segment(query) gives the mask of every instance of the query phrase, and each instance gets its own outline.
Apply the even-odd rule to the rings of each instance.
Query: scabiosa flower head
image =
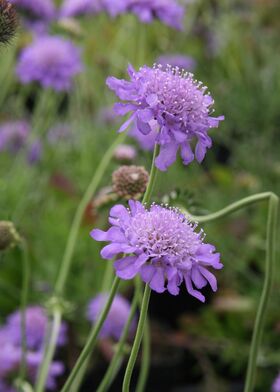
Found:
[[[31,306],[26,309],[26,339],[28,348],[34,350],[38,350],[42,348],[46,331],[48,321],[46,312],[42,307],[38,306]],[[21,315],[20,311],[16,311],[8,317],[7,322],[5,326],[5,331],[9,337],[9,341],[15,345],[21,345]],[[66,325],[62,324],[60,331],[58,340],[57,345],[64,345],[66,342]]]
[[[41,160],[42,156],[42,152],[43,148],[41,141],[38,139],[34,141],[33,142],[30,146],[27,153],[27,160],[30,165],[33,165],[37,163]]]
[[[144,167],[136,166],[133,165],[129,166],[121,166],[120,168],[113,172],[112,177],[113,187],[113,191],[120,197],[127,199],[137,199],[141,197],[144,193],[148,184],[149,176],[148,172],[146,171]]]
[[[8,221],[0,221],[0,251],[3,251],[8,249],[12,247],[17,243],[20,241],[20,237],[16,230],[14,225],[12,222]]]
[[[136,158],[137,154],[137,153],[134,147],[130,145],[126,144],[119,144],[116,148],[114,152],[114,157],[117,161],[126,162],[130,162],[134,160]]]
[[[189,72],[193,72],[195,70],[196,66],[196,61],[190,56],[178,54],[170,54],[168,55],[164,55],[160,56],[157,60],[157,63],[162,65],[164,67],[168,66],[168,65],[174,68],[175,67],[179,67],[177,68],[183,69]]]
[[[91,232],[91,237],[98,241],[108,241],[112,242],[101,250],[101,256],[105,259],[110,259],[115,256],[124,253],[130,254],[115,261],[114,265],[117,276],[123,279],[133,279],[138,273],[144,282],[148,283],[151,289],[159,293],[163,293],[166,289],[175,296],[179,293],[179,287],[184,280],[188,293],[203,302],[205,298],[199,290],[209,283],[213,291],[217,291],[217,282],[215,277],[207,268],[222,269],[219,253],[215,253],[215,247],[209,244],[205,244],[203,232],[196,232],[197,225],[188,221],[185,216],[176,209],[155,205],[147,209],[139,202],[130,200],[128,209],[121,205],[116,205],[111,209],[109,221],[112,226],[107,232],[96,229]]]
[[[25,144],[30,131],[30,126],[27,121],[11,121],[1,124],[0,125],[0,151],[8,151],[14,153],[18,152]]]
[[[272,392],[280,392],[280,373],[279,373],[272,386]]]
[[[15,8],[11,3],[6,0],[0,0],[0,43],[4,43],[5,44],[9,42],[14,36],[17,28],[18,26],[18,17]]]
[[[108,338],[110,337],[119,340],[130,313],[130,303],[122,296],[117,294],[114,299],[110,310],[101,330],[100,335],[101,338]],[[97,321],[100,314],[102,310],[105,305],[108,298],[108,294],[100,294],[93,298],[90,302],[88,306],[87,313],[87,319],[93,323]],[[132,333],[135,328],[135,319],[131,325],[130,332]]]
[[[151,23],[154,19],[158,19],[165,24],[176,29],[182,29],[183,25],[184,11],[184,7],[180,5],[177,0],[129,0],[128,3],[128,10],[134,13],[142,22],[147,23]]]
[[[212,108],[214,102],[211,96],[205,92],[207,88],[193,78],[192,74],[176,68],[168,67],[164,68],[160,65],[156,65],[152,68],[144,66],[137,72],[129,65],[128,71],[131,81],[121,80],[111,76],[107,80],[107,84],[124,103],[115,104],[115,110],[120,116],[129,112],[133,113],[120,129],[120,132],[125,130],[134,120],[138,129],[142,134],[147,135],[156,130],[157,134],[156,143],[160,144],[160,152],[156,160],[156,167],[164,172],[176,159],[177,151],[181,149],[181,156],[185,165],[189,164],[196,156],[198,163],[202,161],[206,153],[207,148],[211,147],[212,141],[207,133],[210,128],[217,127],[223,118],[222,116],[216,118],[211,116]],[[195,138],[197,142],[194,155],[191,144]]]
[[[22,83],[25,84],[32,82],[38,82],[43,88],[52,88],[57,91],[62,91],[69,90],[72,85],[72,81],[73,77],[82,71],[82,65],[80,55],[80,49],[73,45],[72,42],[57,36],[44,36],[39,38],[38,38],[29,46],[24,49],[21,54],[18,62],[16,71],[19,78]]]
[[[18,10],[22,11],[24,15],[27,20],[32,21],[39,20],[47,22],[51,20],[55,17],[56,11],[54,4],[52,0],[10,0],[11,3],[15,5]]]

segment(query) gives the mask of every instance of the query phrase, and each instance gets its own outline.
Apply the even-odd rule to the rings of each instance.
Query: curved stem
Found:
[[[117,346],[117,349],[102,381],[96,391],[97,392],[104,392],[108,390],[113,381],[122,360],[122,356],[124,351],[124,347],[129,333],[131,324],[136,311],[138,302],[139,302],[140,292],[141,287],[139,283],[137,285],[131,306],[130,313],[120,339]]]
[[[45,389],[45,383],[48,375],[49,369],[49,364],[50,364],[55,352],[57,339],[59,334],[61,322],[61,310],[59,307],[54,310],[53,314],[53,318],[52,322],[50,335],[46,343],[47,349],[45,352],[44,359],[41,367],[40,367],[36,384],[35,389],[36,392],[43,392]]]
[[[62,392],[69,392],[71,386],[76,376],[91,353],[96,344],[98,335],[102,327],[110,309],[114,298],[116,294],[119,285],[120,279],[116,277],[114,280],[110,294],[101,314],[84,347],[77,361],[68,378],[61,391]]]
[[[244,392],[252,392],[254,388],[257,361],[257,357],[262,337],[264,327],[265,315],[273,280],[273,272],[275,257],[276,231],[277,225],[278,198],[273,194],[271,194],[269,198],[269,206],[267,226],[266,260],[265,279],[261,296],[259,306],[257,312],[253,334],[250,350],[249,359],[246,376]]]
[[[148,376],[150,364],[150,331],[148,318],[147,318],[144,330],[143,339],[143,350],[142,355],[141,368],[139,377],[136,388],[136,392],[141,392],[145,391],[146,384]]]
[[[159,152],[159,145],[157,144],[155,144],[153,155],[152,165],[151,167],[149,179],[149,183],[148,183],[146,191],[142,200],[142,204],[149,203],[155,184],[158,171],[158,170],[155,165],[155,160]]]
[[[65,250],[60,267],[57,278],[54,290],[54,295],[59,298],[63,293],[65,285],[71,265],[80,227],[84,212],[87,206],[97,189],[114,152],[115,149],[125,138],[127,134],[123,133],[118,135],[113,144],[112,144],[104,155],[84,195],[79,204],[72,223],[67,241]],[[45,385],[46,379],[41,379],[41,377],[46,376],[55,350],[56,340],[54,342],[54,348],[50,344],[46,344],[42,363],[40,367],[39,374],[38,385],[43,386]],[[52,317],[52,322],[50,335],[54,337],[55,319],[55,315],[53,312]],[[61,318],[60,316],[59,327],[61,322]],[[44,366],[44,372],[41,370]],[[36,392],[40,390],[35,389]]]
[[[137,358],[138,352],[140,347],[146,320],[151,290],[148,284],[146,284],[142,302],[140,316],[134,341],[124,377],[122,391],[125,392],[129,392],[130,388],[130,383],[135,363]]]
[[[257,357],[260,345],[264,327],[265,315],[273,280],[273,270],[275,258],[276,230],[277,232],[277,218],[279,199],[273,192],[264,192],[240,200],[214,213],[204,216],[194,216],[190,215],[190,219],[199,222],[199,223],[212,221],[230,214],[240,209],[258,202],[268,200],[269,204],[267,227],[266,252],[266,262],[264,282],[259,304],[254,325],[253,334],[251,344],[245,382],[244,392],[252,392],[254,388],[257,361]]]
[[[22,355],[19,375],[19,379],[23,382],[25,378],[26,372],[26,357],[27,353],[26,330],[26,310],[28,299],[28,294],[30,275],[30,268],[28,254],[27,245],[24,239],[21,239],[20,245],[22,252],[22,280],[21,303],[21,341]]]

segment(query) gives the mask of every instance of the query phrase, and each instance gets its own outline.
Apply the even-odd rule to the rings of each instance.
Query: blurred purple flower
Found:
[[[136,158],[137,154],[137,153],[134,147],[130,145],[126,144],[121,144],[117,146],[114,152],[114,158],[119,161],[132,161]]]
[[[45,21],[49,21],[53,19],[56,15],[56,11],[55,6],[52,0],[10,0],[11,3],[15,5],[17,9],[23,12],[25,18],[30,21],[39,20]]]
[[[183,55],[179,54],[171,54],[167,55],[163,55],[161,56],[157,59],[157,63],[163,65],[161,66],[165,67],[169,65],[172,67],[178,67],[185,70],[189,72],[193,72],[195,70],[196,66],[196,61],[190,56]]]
[[[64,0],[64,1],[61,8],[60,15],[63,17],[71,17],[83,15],[90,14],[102,11],[102,7],[101,0]]]
[[[272,386],[272,392],[280,392],[280,373],[279,373]]]
[[[43,149],[41,141],[38,139],[32,143],[27,152],[27,160],[30,165],[36,164],[37,163],[41,160],[42,156],[42,149]]]
[[[119,340],[130,313],[130,304],[125,298],[120,295],[116,295],[114,299],[110,310],[101,330],[100,335],[101,338],[106,338],[110,337]],[[95,324],[108,298],[108,294],[100,294],[93,298],[90,302],[88,306],[87,315],[88,320]],[[132,333],[135,328],[135,319],[131,325],[130,332]]]
[[[38,38],[29,46],[23,49],[19,59],[16,71],[19,78],[22,83],[25,84],[32,82],[39,82],[44,88],[52,88],[57,91],[62,91],[69,90],[72,85],[72,81],[73,77],[82,71],[82,65],[80,53],[80,49],[78,47],[74,46],[72,42],[57,36],[44,36],[39,38]]]
[[[151,23],[154,19],[158,19],[165,24],[176,29],[183,29],[184,8],[185,7],[181,6],[177,0],[129,0],[128,3],[127,9],[135,14],[142,22],[147,23]]]
[[[48,319],[44,309],[39,306],[31,306],[26,309],[26,337],[27,345],[28,349],[36,350],[40,350],[44,344],[44,340],[47,327]],[[6,325],[3,327],[3,331],[8,338],[9,342],[14,345],[19,346],[21,345],[21,315],[20,311],[16,311],[8,317]],[[61,327],[59,335],[57,344],[61,346],[65,344],[67,340],[66,334],[67,330],[65,323],[63,323]]]
[[[214,99],[206,92],[207,88],[193,78],[193,75],[178,68],[166,67],[164,70],[160,64],[152,68],[144,66],[137,72],[129,65],[128,71],[131,81],[108,77],[107,86],[125,103],[119,103],[115,105],[116,114],[123,115],[132,112],[131,116],[122,126],[118,132],[124,131],[133,121],[142,135],[148,135],[158,127],[156,141],[160,146],[160,152],[156,160],[156,167],[164,172],[176,160],[177,152],[181,149],[181,156],[185,165],[189,164],[195,157],[199,163],[204,159],[207,149],[211,147],[212,142],[207,132],[210,128],[218,127],[220,121],[224,119],[223,115],[216,118],[211,116],[213,109]],[[194,138],[197,142],[194,154],[190,145]]]
[[[0,151],[8,151],[14,153],[18,152],[25,144],[28,136],[30,132],[30,124],[26,121],[22,120],[20,121],[11,121],[1,124],[0,125]]]
[[[204,302],[205,298],[199,290],[209,283],[213,291],[217,291],[217,282],[215,277],[207,268],[220,269],[224,266],[220,263],[220,254],[215,252],[215,246],[203,242],[204,236],[202,231],[196,232],[197,225],[188,221],[185,216],[176,209],[153,205],[148,210],[140,202],[129,200],[130,211],[122,205],[116,205],[111,209],[109,221],[112,227],[106,232],[95,228],[91,233],[92,238],[98,241],[107,241],[112,242],[101,250],[101,256],[106,260],[122,254],[130,254],[115,261],[114,265],[117,276],[125,280],[132,279],[139,273],[144,282],[149,284],[150,288],[158,293],[162,293],[167,289],[173,296],[178,294],[180,285],[184,281],[189,294]],[[198,290],[194,289],[194,284]]]
[[[12,385],[14,375],[18,373],[21,361],[22,353],[21,348],[12,345],[7,341],[1,345],[0,356],[0,388],[1,392],[16,392],[17,390]],[[38,370],[43,358],[43,354],[40,352],[27,352],[26,360],[27,364],[27,377],[28,381],[34,384],[37,374]],[[56,390],[56,383],[55,378],[61,375],[64,371],[64,367],[62,363],[58,361],[53,361],[50,366],[49,373],[47,380],[46,385],[49,390]]]

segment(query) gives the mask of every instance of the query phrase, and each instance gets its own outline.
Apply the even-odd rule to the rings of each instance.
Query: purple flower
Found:
[[[10,0],[10,2],[16,6],[19,10],[23,11],[25,17],[29,20],[38,20],[49,21],[53,19],[55,17],[56,11],[54,4],[52,0]]]
[[[140,20],[145,23],[151,23],[154,19],[158,19],[165,24],[172,27],[176,29],[182,29],[183,25],[184,11],[184,7],[179,4],[177,0],[128,0],[128,11],[130,11],[137,15]]]
[[[129,210],[122,205],[116,205],[111,209],[109,221],[112,227],[106,232],[95,228],[91,233],[92,238],[98,241],[107,241],[112,242],[101,250],[101,256],[107,260],[124,253],[130,255],[121,257],[114,264],[117,276],[126,280],[134,278],[138,273],[144,282],[149,284],[150,288],[159,293],[163,293],[166,289],[175,296],[179,293],[179,287],[184,280],[188,293],[203,302],[205,298],[199,290],[209,283],[213,291],[217,291],[217,282],[215,277],[207,268],[220,269],[224,266],[220,263],[220,254],[215,252],[215,246],[203,242],[204,236],[202,231],[195,232],[197,225],[189,222],[178,210],[157,205],[152,205],[148,211],[140,202],[129,200]],[[193,283],[197,289],[193,288]]]
[[[1,345],[0,356],[0,388],[1,392],[15,392],[18,390],[14,388],[12,386],[13,377],[18,374],[22,356],[22,352],[20,347],[14,346],[7,341]],[[26,360],[27,364],[27,377],[28,381],[34,384],[37,374],[38,370],[43,358],[42,352],[27,352]],[[47,379],[46,385],[48,389],[52,390],[56,390],[56,383],[55,379],[59,376],[64,372],[64,367],[62,363],[58,361],[53,361],[50,366],[49,373]]]
[[[119,131],[124,131],[133,121],[142,135],[148,135],[152,132],[157,132],[156,143],[160,144],[160,152],[156,160],[156,167],[164,172],[176,159],[177,153],[180,148],[182,160],[185,165],[189,164],[195,157],[199,163],[204,159],[207,149],[211,147],[212,142],[207,132],[210,128],[218,127],[219,123],[224,117],[211,117],[214,100],[206,91],[207,88],[193,78],[193,75],[178,68],[172,68],[168,66],[164,69],[160,64],[152,68],[144,66],[137,72],[129,65],[128,71],[131,81],[121,80],[111,76],[107,80],[107,85],[125,103],[119,103],[115,105],[116,114],[123,115],[132,112],[131,116],[122,126]],[[191,145],[194,139],[197,139],[194,155]]]
[[[114,299],[110,310],[101,330],[100,337],[102,338],[106,338],[110,337],[119,340],[130,313],[130,304],[125,298],[120,295],[116,295]],[[105,305],[108,298],[108,294],[100,294],[93,299],[89,302],[87,313],[87,317],[92,323],[96,323],[100,314],[102,310]],[[130,330],[131,334],[135,328],[135,320],[131,324]]]
[[[62,5],[60,15],[63,17],[70,17],[83,15],[90,14],[102,11],[102,7],[101,0],[64,0],[64,1]]]
[[[82,65],[80,55],[80,49],[73,45],[72,42],[57,36],[44,36],[37,39],[29,46],[24,49],[20,56],[16,71],[19,78],[24,85],[31,82],[39,82],[44,88],[52,88],[57,91],[62,91],[69,90],[71,87],[73,77],[82,71]]]
[[[26,309],[26,339],[28,348],[34,350],[38,350],[42,348],[44,341],[48,320],[47,316],[43,308],[39,306],[31,306]],[[3,329],[7,336],[9,341],[14,345],[19,346],[21,345],[21,315],[20,311],[16,311],[8,317],[7,322]],[[57,345],[64,345],[66,342],[66,325],[62,324],[59,335],[58,341]]]
[[[178,54],[170,54],[168,55],[163,55],[158,58],[157,63],[160,64],[165,67],[169,65],[172,67],[178,67],[185,70],[189,72],[193,72],[196,67],[196,62],[192,57],[184,55]]]
[[[279,373],[272,386],[272,392],[280,392],[280,373]]]
[[[28,135],[30,131],[30,126],[27,121],[10,121],[0,125],[0,151],[9,151],[13,153],[17,152],[25,145]]]
[[[34,141],[29,148],[27,154],[27,160],[30,165],[36,164],[37,163],[41,160],[42,154],[42,144],[40,140],[38,139]]]
[[[114,152],[114,158],[119,161],[132,161],[136,158],[137,154],[137,153],[134,147],[130,145],[126,144],[121,144],[117,146]]]

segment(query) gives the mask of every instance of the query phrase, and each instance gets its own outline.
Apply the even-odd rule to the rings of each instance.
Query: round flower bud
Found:
[[[20,241],[20,238],[12,222],[8,221],[0,221],[0,251],[3,251],[13,246],[18,242]]]
[[[12,39],[15,34],[18,24],[18,17],[15,8],[12,4],[5,0],[0,0],[0,43],[7,43]]]
[[[120,168],[113,172],[112,178],[113,184],[113,191],[119,196],[126,199],[138,199],[145,192],[147,184],[149,179],[149,175],[145,168],[143,167],[131,165],[132,166],[121,166]]]

